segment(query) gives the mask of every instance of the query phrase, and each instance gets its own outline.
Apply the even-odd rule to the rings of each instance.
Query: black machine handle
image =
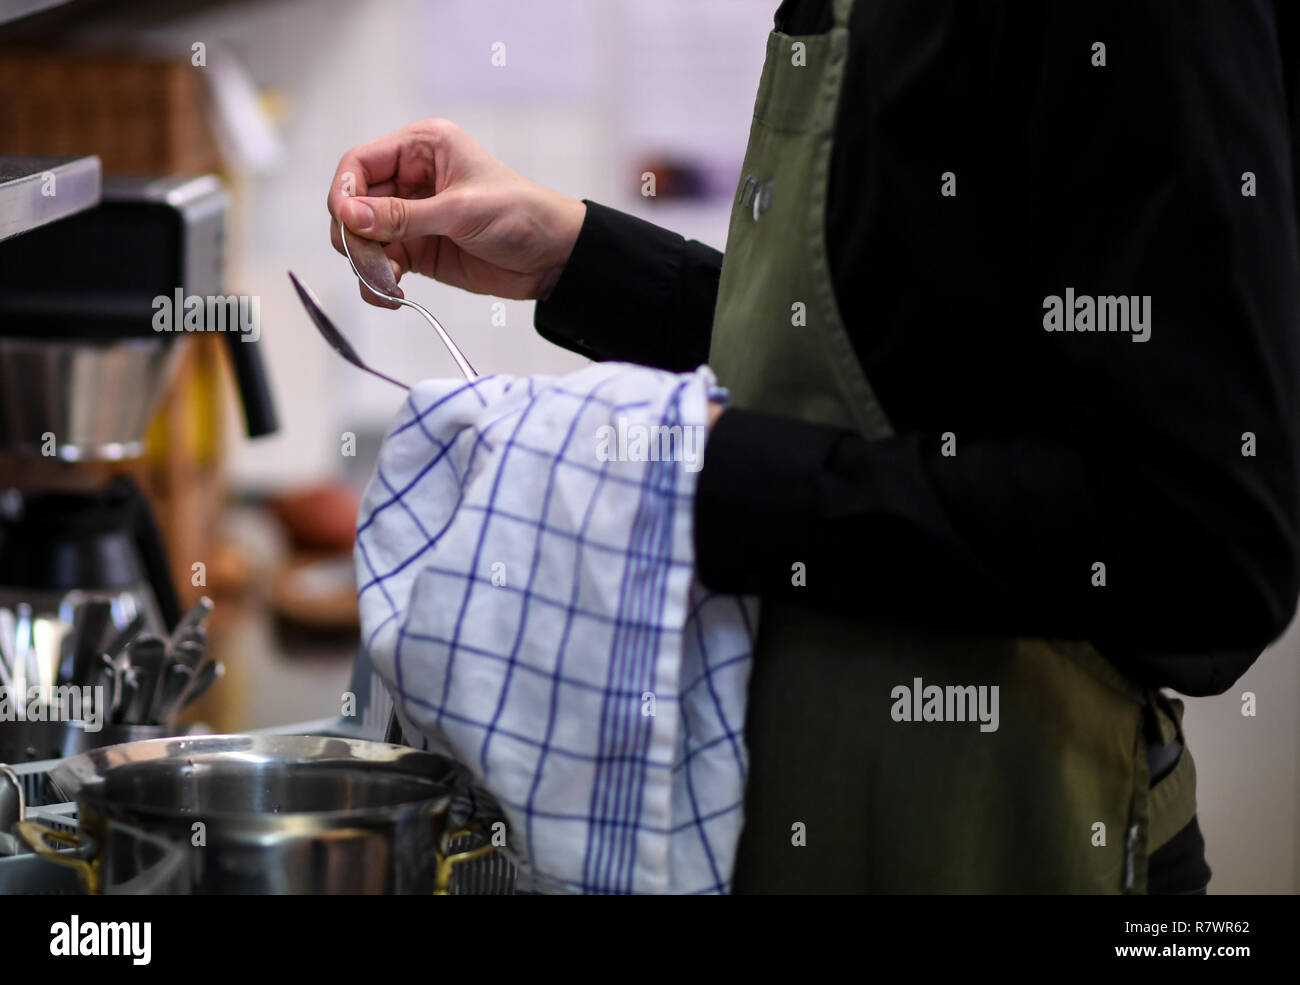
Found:
[[[130,476],[123,475],[116,478],[110,487],[131,504],[131,530],[134,543],[159,609],[159,614],[169,632],[181,618],[180,601],[161,533],[154,519],[152,508],[145,494]]]
[[[234,370],[243,407],[247,434],[249,438],[256,438],[276,432],[278,428],[278,419],[260,350],[260,339],[254,341],[242,333],[231,332],[226,334],[231,363]]]

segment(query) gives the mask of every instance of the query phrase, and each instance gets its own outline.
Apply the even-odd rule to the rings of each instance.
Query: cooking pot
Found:
[[[26,821],[19,826],[20,838],[50,861],[78,868],[90,893],[106,885],[148,885],[149,892],[242,893],[446,893],[454,865],[493,851],[489,830],[495,821],[471,821],[467,828],[453,823],[453,804],[469,792],[469,775],[451,759],[402,746],[362,740],[319,736],[229,735],[154,739],[88,751],[65,760],[51,771],[50,781],[78,804],[79,831],[67,834]],[[133,832],[170,843],[184,851],[185,863],[160,885],[141,881],[147,863]],[[468,841],[470,848],[452,853],[451,844]]]

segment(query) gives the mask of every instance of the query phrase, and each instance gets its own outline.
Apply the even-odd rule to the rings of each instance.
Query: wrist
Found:
[[[537,300],[546,301],[559,281],[572,254],[586,217],[586,206],[585,202],[550,192],[555,200],[547,211],[546,226],[552,242],[549,252],[553,258],[538,281]]]

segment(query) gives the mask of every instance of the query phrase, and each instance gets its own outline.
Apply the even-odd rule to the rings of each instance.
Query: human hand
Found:
[[[338,166],[327,198],[334,249],[343,252],[337,221],[345,223],[350,233],[383,242],[398,279],[411,270],[472,292],[517,299],[546,299],[558,281],[583,224],[585,204],[552,191],[515,174],[451,121],[433,119],[416,123],[345,153]],[[380,303],[363,289],[362,296],[373,303]]]

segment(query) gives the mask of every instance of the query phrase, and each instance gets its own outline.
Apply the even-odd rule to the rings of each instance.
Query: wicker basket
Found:
[[[0,49],[0,91],[7,95],[0,103],[0,153],[99,154],[105,173],[138,174],[196,174],[219,170],[221,163],[206,115],[206,101],[200,69],[186,63],[134,55]]]

